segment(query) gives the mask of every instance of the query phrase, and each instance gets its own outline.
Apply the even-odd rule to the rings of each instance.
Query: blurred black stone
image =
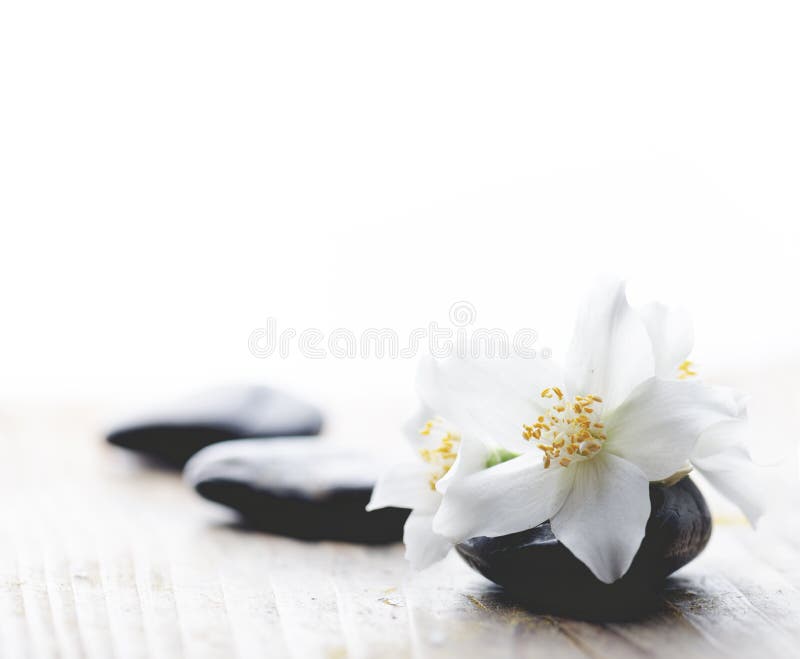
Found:
[[[316,435],[322,426],[322,416],[316,408],[277,390],[261,386],[241,386],[215,389],[173,403],[164,407],[120,423],[107,434],[107,442],[145,454],[173,466],[182,466],[194,453],[211,444],[236,438]]]
[[[409,510],[390,508],[369,512],[365,510],[377,477],[385,465],[361,451],[337,445],[331,441],[314,438],[298,438],[290,440],[245,440],[228,442],[206,448],[189,461],[184,472],[185,479],[204,498],[223,504],[237,511],[246,526],[259,530],[307,540],[338,540],[371,544],[380,544],[398,541],[402,538],[404,523]]]
[[[605,584],[598,580],[582,562],[554,537],[548,522],[526,531],[494,538],[479,537],[470,539],[457,545],[457,551],[471,567],[505,589],[506,594],[514,601],[538,612],[595,620],[622,620],[639,618],[659,608],[665,580],[673,572],[695,558],[707,544],[711,533],[711,516],[703,496],[688,477],[669,487],[650,485],[651,512],[644,539],[628,573],[614,584]]]

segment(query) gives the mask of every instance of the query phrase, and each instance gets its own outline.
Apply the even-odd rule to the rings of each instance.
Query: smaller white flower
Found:
[[[406,424],[405,432],[416,454],[416,459],[395,465],[378,480],[367,508],[368,511],[390,506],[412,509],[404,528],[404,540],[407,558],[414,569],[421,570],[444,558],[453,545],[452,541],[433,532],[433,518],[438,510],[447,487],[465,476],[485,468],[494,453],[483,442],[463,436],[456,427],[425,407]]]

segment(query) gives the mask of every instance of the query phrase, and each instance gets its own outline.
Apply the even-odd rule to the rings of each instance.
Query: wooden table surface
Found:
[[[0,405],[0,512],[0,657],[290,657],[686,657],[800,657],[800,513],[769,517],[755,535],[736,514],[717,517],[712,541],[701,557],[670,580],[661,611],[639,622],[596,624],[533,614],[504,601],[501,593],[452,554],[444,563],[418,575],[407,570],[401,546],[374,548],[336,543],[308,543],[237,529],[229,512],[195,496],[174,472],[156,469],[102,443],[93,413],[79,407],[26,409]]]

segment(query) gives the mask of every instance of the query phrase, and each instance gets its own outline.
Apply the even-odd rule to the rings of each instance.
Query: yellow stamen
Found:
[[[697,372],[692,370],[693,361],[686,360],[678,366],[678,379],[688,379],[686,378],[697,376]]]
[[[550,387],[541,392],[541,398],[557,398],[557,402],[546,412],[537,418],[536,422],[529,425],[523,424],[523,437],[527,440],[534,438],[538,441],[537,448],[543,452],[543,463],[546,469],[555,461],[562,467],[566,467],[576,460],[589,459],[602,449],[606,436],[602,431],[604,424],[599,421],[601,412],[597,405],[602,405],[602,398],[593,394],[577,395],[570,399],[565,399],[563,392],[557,387]]]
[[[429,437],[434,430],[441,434],[439,445],[432,449],[426,448],[420,449],[419,453],[423,460],[428,463],[434,468],[429,480],[429,485],[432,490],[436,490],[436,485],[448,472],[454,463],[456,458],[461,439],[458,434],[446,429],[444,422],[439,418],[428,421],[419,433]]]

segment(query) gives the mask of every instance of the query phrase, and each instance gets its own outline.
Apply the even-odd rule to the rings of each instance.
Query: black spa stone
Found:
[[[339,445],[333,440],[309,437],[283,440],[239,440],[211,446],[199,452],[185,465],[184,478],[201,496],[236,510],[246,526],[259,530],[307,540],[337,540],[375,544],[394,542],[401,539],[408,510],[391,508],[365,512],[375,482],[385,465],[382,461],[361,451]]]
[[[595,578],[588,568],[554,537],[548,522],[526,531],[494,538],[480,537],[470,539],[457,545],[457,551],[470,566],[503,588],[507,597],[537,611],[581,618],[608,620],[637,618],[659,607],[666,577],[695,558],[707,544],[711,533],[711,518],[704,497],[688,477],[669,487],[660,485],[650,485],[651,512],[644,539],[628,573],[615,583],[605,584]]]
[[[313,435],[318,433],[322,424],[322,416],[316,408],[283,392],[263,386],[238,386],[212,389],[126,420],[118,424],[107,433],[106,440],[112,444],[149,455],[174,466],[182,466],[194,453],[211,444],[235,438]]]

